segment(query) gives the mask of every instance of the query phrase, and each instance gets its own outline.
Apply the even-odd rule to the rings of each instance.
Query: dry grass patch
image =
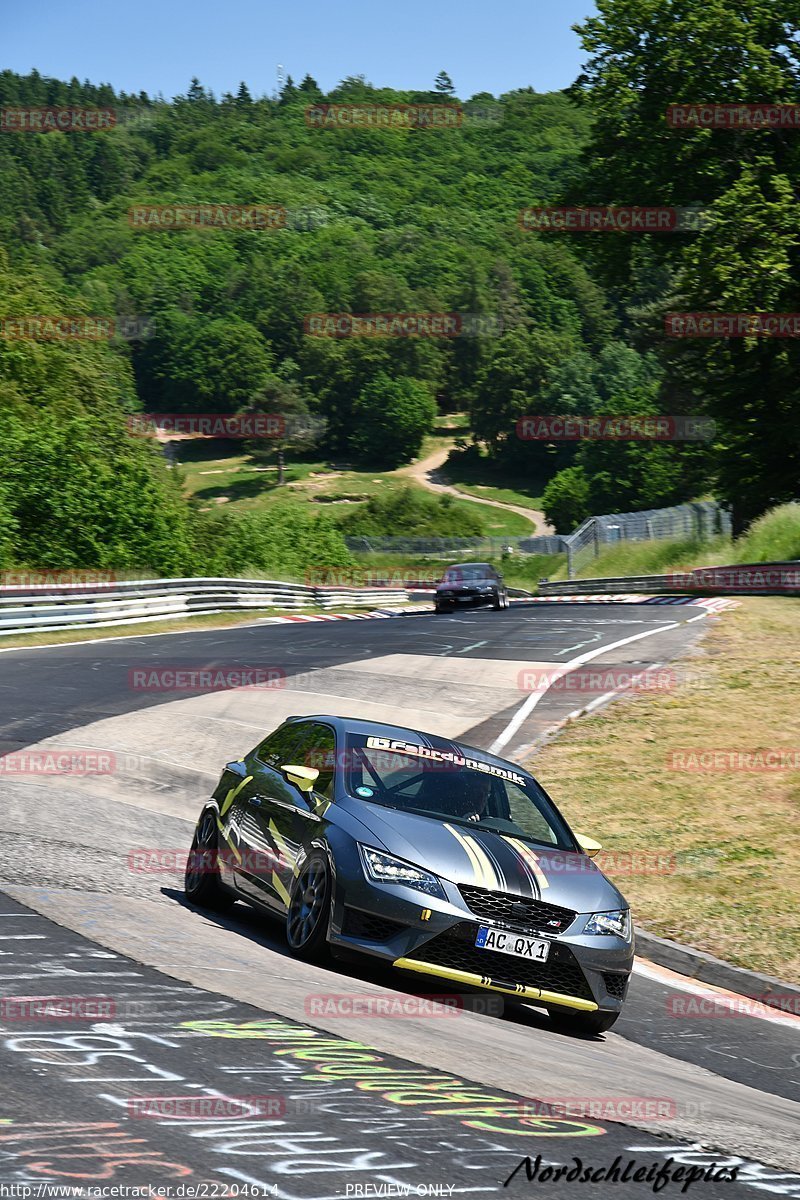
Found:
[[[668,694],[647,693],[615,703],[597,715],[575,722],[537,756],[533,767],[575,828],[597,836],[608,850],[674,853],[675,873],[614,875],[632,905],[637,925],[653,933],[687,943],[733,963],[793,981],[800,980],[800,773],[797,769],[698,771],[672,768],[669,764],[673,752],[722,750],[755,754],[779,748],[800,754],[800,601],[787,598],[746,598],[739,608],[713,620],[698,650],[682,662],[699,679]]]

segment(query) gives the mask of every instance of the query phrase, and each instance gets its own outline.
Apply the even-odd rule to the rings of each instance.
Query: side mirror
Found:
[[[583,851],[591,858],[595,858],[602,848],[601,844],[593,839],[581,834],[576,834],[576,840]]]
[[[319,770],[299,765],[288,765],[284,764],[279,768],[287,780],[294,785],[302,792],[310,792],[319,775]]]
[[[237,760],[235,761],[229,762],[225,765],[225,769],[232,774],[236,775],[240,778],[244,778],[246,774],[246,767],[243,760]]]

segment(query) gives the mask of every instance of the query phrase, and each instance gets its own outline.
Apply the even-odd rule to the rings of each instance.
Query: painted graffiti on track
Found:
[[[576,1158],[596,1169],[612,1169],[616,1159],[694,1166],[692,1195],[734,1197],[743,1185],[800,1197],[800,1178],[625,1127],[588,1118],[586,1112],[561,1113],[522,1103],[511,1082],[507,1092],[378,1052],[368,1044],[282,1018],[172,979],[94,944],[4,897],[0,901],[4,951],[0,966],[0,994],[15,1020],[2,1023],[3,1070],[0,1074],[0,1183],[8,1196],[55,1198],[57,1185],[73,1185],[85,1200],[142,1195],[167,1200],[276,1196],[280,1200],[337,1200],[349,1196],[448,1196],[524,1191],[535,1184],[520,1163],[535,1162],[551,1196],[574,1195],[574,1181],[543,1173],[548,1164],[573,1166]],[[113,1015],[94,1019],[85,997],[113,1000]],[[652,1181],[629,1179],[625,1196],[653,1195]],[[597,1184],[596,1194],[619,1194]],[[677,1181],[666,1192],[682,1193]]]

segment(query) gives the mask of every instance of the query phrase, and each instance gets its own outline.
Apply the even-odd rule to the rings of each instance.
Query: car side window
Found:
[[[307,736],[303,748],[304,753],[303,764],[319,770],[319,776],[314,786],[314,792],[328,799],[332,799],[335,763],[336,759],[336,743],[334,731],[330,726],[312,722],[306,726]]]
[[[307,723],[286,723],[262,742],[257,751],[257,758],[270,767],[277,768],[284,764],[301,764],[303,759],[298,757],[308,729]]]

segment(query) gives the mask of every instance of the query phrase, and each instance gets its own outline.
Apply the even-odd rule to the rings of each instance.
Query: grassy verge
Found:
[[[452,484],[459,492],[476,497],[498,501],[541,512],[541,497],[529,495],[512,488],[487,485],[471,484],[453,480]]]
[[[494,462],[484,453],[476,454],[473,449],[466,452],[451,452],[442,472],[453,486],[464,493],[517,505],[524,508],[541,509],[541,493],[547,481],[544,477],[537,479],[527,475],[513,475],[507,467]]]
[[[746,598],[740,607],[713,621],[697,653],[686,660],[697,680],[669,693],[648,693],[615,703],[598,714],[575,722],[537,756],[533,767],[575,828],[597,836],[608,851],[653,852],[675,856],[675,873],[615,875],[615,880],[631,902],[637,924],[649,931],[691,945],[740,966],[773,974],[788,981],[800,978],[800,931],[797,918],[797,898],[800,893],[800,845],[795,835],[800,799],[800,770],[676,770],[673,754],[718,750],[750,753],[778,748],[800,752],[800,707],[788,700],[800,687],[797,641],[800,601],[787,598]]]
[[[258,462],[245,453],[230,453],[223,443],[187,441],[176,444],[175,449],[186,493],[195,499],[201,508],[208,510],[224,505],[226,511],[245,511],[264,510],[277,503],[307,505],[338,520],[374,496],[384,497],[409,489],[427,496],[428,492],[409,478],[395,473],[356,469],[350,465],[318,461],[289,461],[286,470],[286,485],[279,487],[276,482],[276,468],[271,464]],[[477,505],[466,499],[454,501],[453,508],[471,520],[479,516],[485,536],[499,538],[523,537],[531,535],[532,527],[526,518],[516,513]],[[437,435],[431,435],[422,451],[423,455],[436,448]],[[489,498],[505,499],[492,487],[479,490]]]
[[[707,542],[694,538],[657,540],[644,542],[623,542],[602,549],[597,558],[581,563],[576,577],[583,579],[656,574],[690,570],[695,567],[733,562],[733,543],[728,539],[720,537]],[[567,579],[566,556],[559,570],[550,578]]]

